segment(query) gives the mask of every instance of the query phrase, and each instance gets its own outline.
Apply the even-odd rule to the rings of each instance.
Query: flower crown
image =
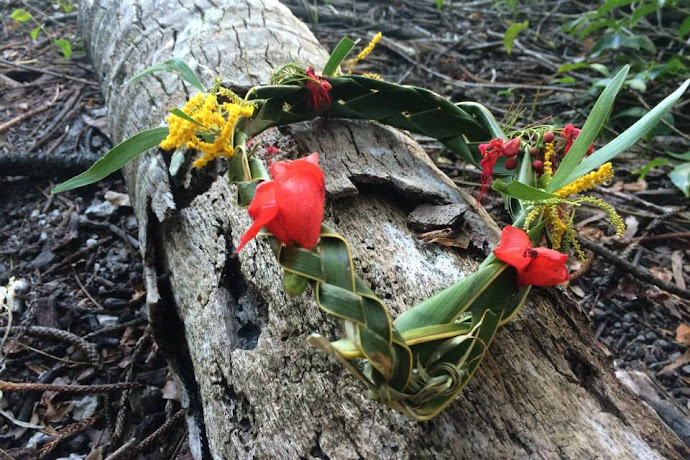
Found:
[[[253,223],[241,237],[238,252],[259,235],[267,239],[283,272],[283,288],[290,296],[302,295],[310,284],[319,308],[341,321],[343,337],[335,342],[313,333],[306,341],[333,356],[369,389],[370,396],[416,420],[430,420],[450,404],[473,376],[498,328],[512,319],[524,304],[533,286],[552,286],[569,281],[566,263],[570,250],[582,257],[574,225],[576,210],[585,203],[601,207],[619,235],[625,230],[621,218],[608,203],[580,194],[613,178],[612,159],[628,148],[653,127],[687,89],[690,79],[611,143],[595,151],[592,145],[629,70],[625,66],[603,91],[581,130],[574,127],[536,126],[505,133],[487,109],[478,103],[467,102],[455,104],[429,90],[387,82],[374,75],[354,75],[353,66],[367,56],[381,38],[380,33],[350,63],[348,73],[340,73],[341,65],[357,43],[344,37],[320,73],[310,66],[288,64],[276,70],[268,85],[255,86],[241,97],[217,81],[208,91],[187,64],[175,58],[138,74],[131,82],[156,70],[172,70],[200,91],[181,108],[172,108],[167,127],[149,129],[121,142],[88,170],[53,189],[53,194],[96,182],[116,170],[136,156],[158,145],[175,155],[194,156],[193,168],[201,168],[220,158],[227,162],[227,178],[236,188],[239,205],[246,206]],[[325,181],[316,153],[298,160],[264,163],[250,139],[268,128],[309,120],[321,116],[375,121],[434,138],[461,159],[482,168],[480,198],[492,188],[502,195],[515,223],[503,229],[501,241],[477,271],[392,319],[382,299],[358,276],[346,238],[323,222]],[[276,154],[276,147],[268,148],[269,157]]]

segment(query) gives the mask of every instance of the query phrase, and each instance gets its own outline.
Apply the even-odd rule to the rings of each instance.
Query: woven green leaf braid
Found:
[[[316,333],[309,337],[309,343],[336,357],[356,377],[366,384],[372,397],[416,420],[428,420],[434,417],[453,400],[468,382],[482,359],[498,327],[511,319],[523,304],[530,288],[517,289],[513,274],[495,259],[488,259],[479,271],[406,312],[393,323],[385,305],[356,274],[350,249],[345,239],[334,230],[323,224],[319,244],[312,250],[285,246],[269,234],[271,245],[277,260],[284,271],[284,284],[288,292],[294,295],[302,293],[308,282],[313,282],[318,307],[341,321],[344,338],[332,343]],[[246,206],[251,202],[257,181],[268,178],[260,160],[247,157],[246,149],[240,147],[230,163],[229,177],[243,177],[249,180],[237,181],[239,205]],[[366,359],[366,365],[362,370],[354,363],[361,358]]]
[[[374,120],[390,126],[433,137],[466,161],[478,165],[480,158],[477,148],[470,149],[466,140],[476,142],[504,136],[492,115],[481,104],[469,103],[454,104],[434,92],[419,87],[399,85],[362,76],[349,75],[327,78],[332,87],[331,94],[332,106],[322,115],[331,118]],[[279,126],[313,119],[321,114],[309,107],[307,92],[302,86],[291,84],[254,87],[247,95],[247,100],[259,102],[260,108],[243,130],[251,137],[272,126]],[[294,81],[295,77],[291,76],[289,81]]]

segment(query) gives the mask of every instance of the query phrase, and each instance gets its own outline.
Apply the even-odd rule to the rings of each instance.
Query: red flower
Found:
[[[480,177],[481,190],[478,199],[479,202],[486,193],[491,185],[493,177],[493,170],[499,157],[503,156],[512,157],[517,155],[520,152],[521,142],[519,138],[512,139],[504,145],[502,139],[498,138],[491,140],[489,144],[480,144],[479,149],[482,156],[480,163],[482,170]]]
[[[331,98],[330,93],[332,86],[328,81],[316,75],[314,69],[310,67],[306,71],[307,79],[306,88],[310,96],[310,106],[312,109],[321,111],[329,108],[331,103]]]
[[[524,230],[507,225],[503,230],[500,243],[494,250],[494,255],[500,260],[514,267],[517,271],[517,283],[519,288],[527,285],[544,286],[553,286],[569,280],[569,275],[565,263],[569,259],[567,255],[551,249],[540,247],[534,248]]]
[[[324,209],[325,191],[324,176],[318,165],[318,154],[314,153],[300,160],[276,162],[269,167],[273,180],[263,182],[257,186],[256,192],[248,211],[254,222],[241,238],[237,252],[241,251],[245,244],[255,237],[260,229],[265,226],[282,243],[289,246],[295,244],[307,249],[313,248],[318,242]]]
[[[580,129],[576,128],[571,124],[566,125],[561,133],[561,137],[565,139],[564,153],[567,154],[570,148],[575,140],[579,135],[581,131]],[[587,155],[591,155],[594,150],[594,146],[592,143],[587,151]]]

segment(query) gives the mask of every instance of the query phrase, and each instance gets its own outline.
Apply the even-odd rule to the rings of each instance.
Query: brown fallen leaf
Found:
[[[672,270],[674,281],[677,286],[682,289],[686,289],[686,285],[684,277],[683,268],[683,253],[681,250],[677,250],[672,253],[671,258],[672,266]]]
[[[435,243],[444,246],[451,247],[455,247],[463,249],[467,249],[469,247],[470,241],[468,237],[464,235],[455,233],[451,228],[445,228],[447,229],[435,230],[418,235],[423,240],[430,243]]]
[[[667,375],[671,373],[676,369],[686,364],[690,363],[690,350],[686,350],[686,352],[682,355],[666,366],[660,370],[659,374]]]
[[[676,328],[676,336],[675,340],[686,345],[690,345],[690,325],[682,323]]]
[[[670,283],[673,277],[673,275],[670,271],[663,267],[652,267],[648,270],[653,276],[667,283]]]

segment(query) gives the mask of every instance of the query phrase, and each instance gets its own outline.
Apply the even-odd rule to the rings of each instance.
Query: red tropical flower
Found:
[[[567,124],[561,133],[561,137],[565,140],[564,153],[567,154],[570,148],[576,139],[579,135],[581,131],[580,129],[576,128],[571,124]],[[594,146],[592,143],[587,151],[587,155],[591,155],[594,150]]]
[[[493,175],[493,170],[499,157],[503,156],[512,157],[516,156],[520,152],[521,142],[519,138],[512,139],[504,144],[502,138],[493,139],[487,144],[480,144],[479,149],[482,156],[480,163],[482,169],[480,179],[481,189],[478,201],[485,195],[492,183]]]
[[[306,71],[307,79],[306,88],[310,96],[310,106],[312,109],[321,111],[329,108],[331,103],[331,98],[330,93],[332,86],[328,81],[316,75],[314,69],[310,67]]]
[[[269,166],[273,180],[265,181],[258,185],[254,197],[247,211],[254,222],[241,238],[237,253],[241,250],[247,242],[254,238],[262,227],[266,227],[274,236],[284,244],[290,246],[296,244],[307,249],[313,248],[318,242],[324,209],[325,191],[324,175],[318,164],[318,153],[313,153],[307,157],[298,160],[277,162]]]
[[[553,286],[569,280],[569,275],[565,263],[569,259],[567,255],[551,249],[540,247],[534,248],[524,230],[507,225],[503,230],[500,242],[494,250],[494,255],[500,260],[514,267],[517,271],[517,283],[519,288],[528,285],[543,286]]]

